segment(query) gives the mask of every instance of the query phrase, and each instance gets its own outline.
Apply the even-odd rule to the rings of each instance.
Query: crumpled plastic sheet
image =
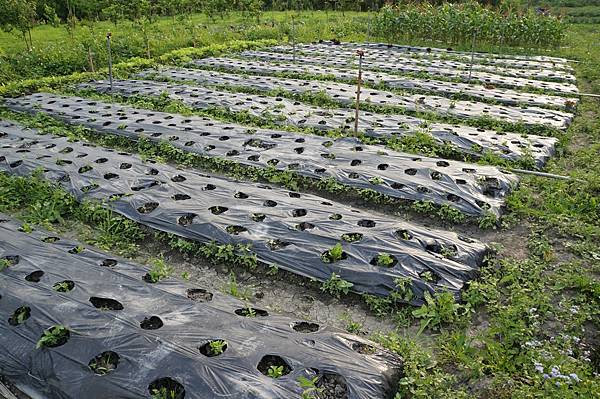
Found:
[[[171,378],[183,386],[186,393],[177,395],[176,399],[238,398],[243,399],[300,398],[302,391],[296,379],[335,374],[345,382],[346,399],[391,399],[402,372],[402,361],[398,356],[382,349],[372,342],[327,326],[256,310],[256,318],[235,313],[250,308],[251,304],[171,278],[153,284],[143,281],[147,268],[90,248],[74,253],[81,244],[42,230],[25,233],[19,231],[21,224],[0,213],[0,259],[9,259],[9,266],[0,272],[0,374],[51,399],[138,399],[151,397],[148,386],[160,378]],[[68,342],[56,347],[36,349],[36,344],[44,331],[54,325],[65,325],[70,331]],[[281,356],[292,371],[276,380],[263,374],[256,367],[266,355]],[[114,352],[112,359],[119,359],[116,368],[104,375],[98,375],[88,366],[95,357],[107,351]],[[198,349],[213,340],[226,340],[225,352],[217,356],[206,356]],[[97,308],[91,298],[111,299],[118,302],[107,309]],[[27,307],[30,315],[18,325],[12,317],[20,307]],[[73,284],[69,292],[57,292],[54,285],[65,281]],[[142,326],[145,319],[149,319],[159,329],[147,329]]]
[[[572,114],[562,111],[538,108],[519,108],[460,100],[455,101],[445,97],[418,95],[414,94],[402,95],[387,91],[364,88],[361,92],[361,103],[382,106],[394,107],[414,111],[426,111],[441,115],[447,115],[460,118],[475,118],[486,117],[512,123],[522,123],[530,125],[544,125],[560,129],[566,129],[573,118]],[[334,101],[344,106],[353,106],[356,95],[356,86],[343,83],[284,78],[265,76],[246,76],[220,72],[195,69],[175,68],[171,69],[152,70],[136,75],[140,77],[149,76],[161,76],[170,80],[190,81],[200,85],[225,85],[264,91],[283,90],[294,94],[315,93],[324,93]]]
[[[534,56],[475,52],[473,53],[469,52],[457,51],[450,49],[418,47],[383,43],[375,43],[371,42],[359,43],[346,42],[342,43],[334,43],[331,41],[321,41],[317,43],[296,44],[297,49],[319,50],[336,48],[354,51],[358,49],[368,49],[372,54],[379,55],[386,57],[392,55],[407,56],[413,58],[431,58],[454,59],[465,61],[469,63],[473,57],[473,63],[503,66],[507,66],[513,68],[548,69],[562,70],[573,72],[573,68],[568,64],[569,60],[564,58],[543,56]],[[276,46],[271,47],[272,51],[288,51],[290,46]]]
[[[396,289],[396,279],[406,279],[413,294],[412,305],[423,303],[424,293],[446,290],[458,295],[465,282],[477,277],[479,267],[488,251],[486,246],[480,242],[448,231],[433,230],[388,216],[353,208],[313,195],[297,193],[274,187],[237,181],[142,160],[137,156],[98,147],[91,144],[45,135],[4,122],[0,156],[0,170],[11,175],[27,176],[40,169],[44,170],[44,178],[59,183],[79,200],[101,200],[109,208],[126,217],[155,229],[203,243],[214,241],[225,244],[249,244],[260,262],[320,281],[328,280],[334,272],[354,285],[351,290],[383,296]],[[343,254],[332,262],[327,252],[339,243],[343,245]],[[394,262],[383,267],[377,261],[382,253],[390,254]]]
[[[425,90],[434,94],[449,95],[468,95],[478,99],[491,99],[498,103],[511,106],[524,104],[528,106],[551,107],[562,109],[573,109],[576,105],[579,99],[523,92],[510,89],[480,85],[411,77],[405,77],[379,72],[364,70],[362,74],[363,82],[380,87],[384,86],[391,89],[414,90]],[[352,64],[345,67],[341,64],[335,68],[321,65],[314,65],[312,58],[297,56],[295,62],[277,62],[257,61],[250,59],[215,57],[194,60],[190,65],[198,67],[208,67],[218,69],[225,69],[252,74],[272,75],[278,73],[288,73],[309,74],[314,76],[331,77],[350,83],[357,82],[358,71]]]
[[[218,157],[246,165],[264,168],[272,167],[281,170],[293,170],[299,174],[313,179],[332,178],[348,186],[360,189],[371,189],[394,198],[412,201],[423,200],[451,206],[471,216],[483,216],[487,211],[500,216],[504,202],[504,198],[518,181],[515,175],[504,173],[496,168],[418,156],[389,150],[382,146],[363,145],[357,138],[344,138],[333,141],[328,138],[267,129],[250,129],[243,126],[200,117],[187,117],[175,114],[164,113],[73,97],[72,98],[40,93],[31,96],[7,101],[11,109],[32,112],[44,111],[69,123],[80,124],[98,131],[126,136],[135,139],[143,137],[156,141],[165,140],[183,150],[209,157]]]
[[[411,73],[427,73],[434,76],[442,76],[468,81],[476,82],[520,89],[527,87],[531,87],[564,94],[576,94],[579,89],[571,82],[556,82],[507,76],[475,70],[471,71],[452,68],[433,67],[426,61],[422,66],[413,60],[402,62],[393,59],[388,62],[371,59],[368,55],[363,60],[363,68],[377,71],[400,74]],[[342,51],[337,52],[333,49],[326,49],[313,51],[303,50],[306,55],[310,56],[313,64],[348,67],[354,59],[354,53]],[[255,59],[288,62],[292,59],[292,55],[277,52],[255,51],[247,51],[237,55]],[[355,67],[359,61],[355,60]]]
[[[170,98],[180,101],[196,109],[202,110],[220,108],[235,112],[244,112],[283,125],[290,125],[307,128],[308,127],[324,131],[336,129],[353,132],[355,115],[353,110],[342,108],[331,109],[319,107],[281,97],[277,97],[220,91],[197,86],[192,87],[152,81],[118,80],[113,82],[112,92],[126,97],[138,95],[153,96],[168,94]],[[364,111],[359,116],[359,132],[371,137],[399,137],[421,133],[429,134],[440,144],[451,144],[463,152],[478,157],[489,151],[508,160],[519,160],[525,155],[532,157],[538,167],[543,166],[554,153],[558,138],[533,135],[525,136],[513,133],[499,132],[466,126],[430,122],[410,116],[380,114]],[[109,81],[95,81],[78,85],[79,89],[89,89],[106,94],[112,91]]]
[[[471,68],[470,60],[463,62],[455,60],[441,59],[426,59],[409,57],[396,53],[368,49],[364,49],[367,62],[374,61],[385,63],[393,63],[405,67],[408,65],[414,65],[426,68],[431,71],[439,69],[445,71],[453,69],[468,72]],[[576,78],[572,73],[565,71],[548,68],[537,70],[525,68],[502,66],[487,65],[472,63],[472,71],[480,71],[485,73],[509,77],[547,81],[566,82],[575,82]],[[318,56],[325,55],[329,58],[338,57],[345,58],[354,56],[354,51],[350,49],[334,47],[320,48],[302,48],[301,52],[306,55],[311,55]],[[293,53],[293,47],[289,46],[281,46],[271,50],[280,53],[289,54]]]

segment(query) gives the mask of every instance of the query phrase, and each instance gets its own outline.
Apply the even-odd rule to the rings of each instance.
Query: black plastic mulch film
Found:
[[[514,107],[460,100],[456,101],[446,97],[432,96],[417,94],[400,94],[383,90],[362,88],[361,104],[367,104],[386,107],[392,107],[400,111],[409,110],[414,112],[425,111],[437,114],[467,119],[485,116],[489,118],[514,123],[523,123],[529,125],[544,125],[560,129],[567,129],[574,115],[561,111],[531,107],[523,109]],[[331,99],[342,106],[353,106],[356,96],[356,86],[351,84],[326,81],[287,78],[264,76],[246,76],[188,68],[172,68],[158,71],[149,70],[148,74],[155,73],[169,79],[193,81],[203,84],[223,84],[225,79],[231,85],[265,91],[282,90],[298,95],[306,93],[320,94],[324,93]],[[242,73],[245,71],[240,69],[233,72]],[[144,76],[143,72],[138,76]]]
[[[189,117],[151,111],[74,97],[63,97],[50,94],[39,93],[27,97],[7,100],[7,106],[13,109],[32,112],[40,111],[47,112],[70,123],[82,124],[101,132],[107,132],[134,138],[145,137],[156,141],[167,140],[176,147],[205,156],[225,158],[238,163],[264,168],[271,167],[281,170],[292,170],[301,175],[317,179],[329,177],[349,186],[361,189],[371,189],[390,196],[411,201],[424,200],[453,207],[468,215],[480,216],[488,212],[499,215],[504,204],[504,198],[519,181],[515,175],[502,172],[496,168],[396,152],[377,146],[364,145],[356,138],[344,138],[333,140],[313,135],[305,135],[276,130],[252,129],[239,125],[198,117]]]
[[[505,88],[498,88],[487,85],[482,85],[403,76],[366,70],[362,72],[363,81],[368,84],[396,89],[416,89],[425,90],[431,93],[454,94],[468,95],[478,99],[492,99],[496,102],[512,106],[523,104],[530,106],[547,107],[554,107],[562,109],[571,108],[571,103],[579,101],[574,98],[523,92]],[[242,70],[246,73],[270,75],[277,73],[289,73],[308,74],[323,77],[331,77],[352,83],[356,82],[358,72],[354,60],[348,60],[332,66],[314,64],[313,58],[298,55],[295,61],[257,61],[250,56],[246,58],[234,58],[214,57],[195,60],[189,65],[204,66],[222,69]]]
[[[288,124],[300,127],[308,127],[324,131],[338,129],[348,132],[354,128],[355,112],[349,108],[324,108],[280,97],[220,91],[205,87],[180,85],[146,80],[118,80],[113,82],[112,91],[123,96],[157,96],[166,93],[171,97],[199,110],[217,108],[237,112],[243,112],[284,125]],[[559,139],[532,135],[525,136],[513,133],[500,132],[467,126],[428,122],[422,119],[404,115],[389,115],[363,111],[359,118],[359,131],[370,137],[401,137],[423,133],[429,135],[439,144],[447,144],[457,147],[461,152],[478,156],[491,152],[503,158],[517,160],[528,154],[535,160],[537,166],[543,166],[554,153],[554,147]],[[79,89],[91,89],[101,93],[110,93],[111,87],[109,81],[95,81],[79,85]],[[171,70],[179,76],[178,70]],[[168,71],[163,72],[171,76]],[[144,76],[150,77],[151,73]]]
[[[540,80],[529,77],[513,77],[500,74],[474,70],[469,72],[468,63],[466,68],[459,69],[453,66],[433,65],[435,63],[430,60],[423,61],[411,59],[407,60],[397,55],[389,53],[384,57],[376,54],[372,54],[367,50],[367,59],[363,61],[365,68],[378,70],[391,73],[420,73],[424,72],[435,75],[488,84],[519,88],[531,87],[568,95],[578,93],[578,88],[574,83],[576,79],[572,74],[553,70],[549,71],[547,76],[542,76],[544,72],[537,74]],[[325,65],[341,65],[345,58],[353,57],[353,52],[346,49],[339,49],[335,46],[319,47],[301,49],[302,53],[311,56],[315,63]],[[286,50],[257,51],[245,51],[244,55],[265,60],[279,60],[284,61],[292,58],[292,48],[288,46]],[[536,74],[525,69],[522,73]],[[553,80],[567,80],[565,81],[551,81]]]
[[[339,393],[331,398],[361,399],[392,398],[401,373],[402,362],[397,356],[382,349],[372,342],[326,326],[272,314],[231,297],[212,292],[171,278],[154,283],[145,282],[143,278],[148,269],[39,230],[29,233],[19,232],[20,224],[0,213],[0,259],[9,265],[0,271],[0,374],[45,396],[54,399],[122,399],[151,398],[153,389],[167,388],[168,399],[207,399],[218,398],[255,399],[280,399],[299,398],[303,391],[297,379],[318,377],[317,386]],[[59,336],[46,347],[35,348],[45,330],[58,331],[54,326],[65,326],[69,332]],[[280,378],[276,379],[263,374],[272,366],[283,366]]]
[[[121,153],[80,142],[69,142],[67,138],[39,135],[34,131],[9,126],[2,128],[0,170],[12,175],[26,176],[39,169],[45,170],[45,178],[56,181],[80,200],[89,199],[106,200],[106,206],[131,219],[153,228],[204,243],[214,241],[231,244],[249,244],[261,262],[321,281],[329,279],[333,273],[354,284],[353,291],[385,295],[396,288],[397,279],[407,280],[413,295],[412,304],[421,304],[425,292],[448,290],[457,295],[466,281],[476,277],[478,268],[487,252],[486,246],[479,242],[450,232],[433,230],[350,207],[312,195],[301,194],[267,186],[229,180],[142,160],[136,155]],[[339,242],[344,252],[332,257],[330,252]]]

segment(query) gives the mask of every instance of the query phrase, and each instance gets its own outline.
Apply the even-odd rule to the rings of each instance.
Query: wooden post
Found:
[[[362,63],[364,55],[364,51],[360,49],[356,53],[359,57],[359,64],[357,84],[356,100],[355,119],[355,123],[354,130],[355,136],[358,136],[359,116],[360,103],[360,99],[362,79]]]
[[[111,32],[108,32],[106,38],[107,36],[107,43],[109,71],[109,75],[110,87],[111,95],[112,97],[113,89],[113,77],[112,64],[111,43],[111,36],[112,36]]]

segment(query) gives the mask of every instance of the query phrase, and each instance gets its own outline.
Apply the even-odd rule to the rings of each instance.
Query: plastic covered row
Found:
[[[298,50],[321,50],[325,49],[332,50],[341,49],[352,51],[359,49],[365,49],[375,55],[386,57],[391,55],[406,56],[413,58],[427,58],[456,59],[477,64],[507,66],[513,68],[546,69],[563,70],[573,72],[573,68],[569,64],[569,60],[564,58],[534,55],[523,55],[456,51],[450,48],[420,47],[392,44],[368,42],[363,43],[323,41],[318,42],[295,44]],[[275,46],[269,48],[273,51],[289,52],[289,46]]]
[[[413,112],[430,112],[436,114],[468,119],[485,117],[512,123],[522,123],[528,125],[544,125],[560,129],[566,129],[573,119],[573,114],[562,111],[532,107],[524,108],[513,107],[462,100],[454,100],[444,97],[415,94],[408,94],[402,95],[392,92],[368,88],[364,88],[361,92],[361,103],[363,107],[367,105],[396,108],[400,112],[407,110]],[[267,76],[244,76],[240,74],[226,73],[209,70],[178,68],[147,71],[137,75],[142,77],[147,76],[161,76],[168,79],[189,82],[200,85],[233,86],[240,90],[250,90],[269,92],[285,91],[293,95],[301,95],[308,94],[319,95],[324,94],[333,101],[343,106],[350,107],[355,103],[356,95],[356,86],[344,83],[283,78]]]
[[[425,293],[447,290],[457,295],[466,282],[477,276],[479,267],[488,251],[481,242],[450,232],[430,229],[391,217],[357,209],[313,195],[297,193],[265,185],[240,182],[143,160],[138,156],[97,147],[92,144],[46,135],[5,123],[4,137],[0,138],[0,171],[12,175],[27,176],[40,169],[46,179],[57,182],[79,200],[97,200],[122,215],[149,227],[202,243],[214,242],[236,245],[249,245],[260,263],[276,266],[294,273],[321,281],[329,280],[334,274],[353,285],[351,290],[384,296],[397,289],[400,280],[407,302],[421,304]]]
[[[291,125],[301,128],[309,128],[319,131],[337,130],[349,133],[354,131],[355,112],[347,108],[326,108],[280,97],[230,92],[201,87],[150,81],[128,80],[115,80],[111,88],[109,81],[96,81],[79,85],[79,89],[95,91],[106,94],[115,93],[124,97],[167,95],[197,110],[225,109],[229,112],[245,113],[279,125]],[[460,125],[434,123],[410,116],[402,115],[388,115],[365,111],[360,113],[358,126],[359,132],[369,137],[382,138],[391,138],[423,134],[434,139],[438,145],[451,145],[463,153],[479,157],[487,153],[493,153],[502,158],[513,160],[520,160],[530,156],[538,167],[543,166],[554,153],[558,138],[502,132]]]
[[[82,125],[100,132],[122,135],[135,139],[143,137],[156,141],[166,141],[183,150],[208,157],[220,158],[245,165],[293,172],[314,179],[331,178],[345,185],[359,189],[370,189],[394,198],[411,201],[430,201],[437,204],[451,206],[468,215],[481,216],[489,212],[497,215],[501,214],[505,197],[517,183],[517,177],[492,167],[418,156],[389,150],[382,146],[365,145],[355,138],[343,138],[335,140],[314,135],[306,135],[284,131],[251,128],[201,117],[188,117],[175,114],[163,113],[81,98],[39,93],[27,97],[8,100],[7,105],[12,109],[31,112],[46,112],[69,123]]]
[[[495,102],[511,106],[520,105],[557,108],[571,110],[579,103],[577,98],[524,92],[505,88],[498,88],[491,85],[469,84],[465,83],[394,75],[382,72],[364,70],[362,74],[362,81],[372,86],[402,90],[412,90],[425,91],[446,96],[465,95],[481,100],[491,100]],[[192,61],[191,66],[206,67],[222,70],[231,70],[254,74],[272,75],[293,73],[308,77],[312,76],[322,79],[328,79],[332,78],[350,83],[355,83],[358,75],[358,70],[354,69],[354,65],[333,67],[325,65],[315,65],[310,58],[297,55],[294,62],[257,61],[250,59],[215,57],[200,59]]]
[[[471,64],[470,59],[467,61],[452,60],[441,58],[431,58],[427,59],[411,57],[390,51],[379,51],[371,49],[368,46],[363,49],[367,60],[375,60],[382,63],[393,64],[404,67],[412,65],[423,67],[432,72],[437,70],[446,71],[453,69],[461,71],[474,71],[494,75],[532,80],[550,81],[559,82],[576,82],[575,76],[570,72],[558,69],[546,68],[535,70],[527,68],[508,66],[488,65],[476,63]],[[302,48],[300,53],[311,56],[320,56],[325,55],[329,57],[349,58],[354,55],[354,51],[346,48],[334,47],[326,48]],[[288,54],[293,53],[293,47],[278,47],[275,52],[279,53]]]
[[[367,69],[399,74],[414,73],[425,73],[435,76],[442,76],[463,81],[506,87],[511,87],[521,89],[530,87],[564,94],[575,94],[579,92],[573,81],[559,82],[540,80],[528,78],[506,76],[482,71],[457,69],[449,67],[445,68],[438,68],[430,66],[429,62],[420,65],[413,60],[402,62],[392,60],[387,62],[379,60],[377,56],[373,57],[366,57],[363,61],[363,67]],[[346,67],[351,66],[356,66],[358,61],[356,60],[353,52],[341,51],[337,53],[330,49],[309,52],[310,58],[312,64]],[[269,60],[287,62],[293,60],[293,54],[289,54],[277,52],[257,51],[245,51],[237,56],[263,60]]]
[[[17,222],[0,213],[0,322],[0,374],[40,397],[56,399],[132,399],[157,398],[180,399],[232,398],[249,399],[300,398],[307,388],[300,385],[302,378],[313,380],[324,398],[349,399],[391,399],[402,373],[402,361],[398,356],[382,349],[372,342],[317,323],[272,314],[249,303],[171,278],[156,280],[149,279],[150,269],[93,249],[46,231],[25,229]]]

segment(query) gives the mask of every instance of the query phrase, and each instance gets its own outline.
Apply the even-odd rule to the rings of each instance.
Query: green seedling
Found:
[[[209,349],[211,354],[215,356],[219,355],[223,353],[227,344],[224,340],[214,340],[216,341],[211,341],[209,344]]]
[[[321,258],[324,263],[333,263],[342,259],[343,257],[343,248],[340,242],[333,247],[322,255]]]
[[[152,390],[152,399],[177,399],[177,392],[173,390],[168,390],[167,388],[163,387],[161,388]]]
[[[60,325],[56,325],[44,331],[43,336],[37,341],[36,348],[39,349],[45,347],[50,347],[55,346],[63,339],[69,334],[69,330],[64,326]]]
[[[277,379],[283,376],[284,368],[284,366],[279,366],[271,365],[267,371],[267,375],[272,378]]]
[[[377,257],[377,265],[379,266],[386,267],[390,267],[394,265],[395,260],[393,256],[387,253],[379,253]]]
[[[318,398],[320,393],[325,389],[321,388],[318,388],[316,385],[319,379],[318,376],[309,379],[301,375],[297,380],[298,384],[304,390],[301,394],[301,399],[314,399]]]
[[[163,259],[159,258],[154,260],[152,268],[148,271],[147,276],[147,281],[152,283],[156,283],[165,278],[169,277],[173,272],[173,268],[165,263]]]
[[[321,289],[322,291],[327,292],[336,297],[339,298],[341,294],[347,295],[354,284],[345,280],[341,279],[339,275],[332,273],[331,277],[327,281],[323,282]]]

